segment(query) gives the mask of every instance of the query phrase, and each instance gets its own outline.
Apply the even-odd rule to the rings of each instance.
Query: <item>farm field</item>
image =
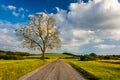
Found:
[[[63,59],[67,57],[71,57],[73,56],[63,54],[57,53],[45,53],[45,57],[49,59],[55,59],[62,58]],[[37,59],[41,59],[39,58],[43,55],[41,54],[39,54],[35,56],[24,56],[24,58],[32,59],[36,58]]]
[[[20,77],[30,72],[43,65],[53,61],[59,58],[60,58],[69,63],[74,67],[78,69],[78,70],[84,72],[82,73],[91,80],[120,80],[120,60],[106,60],[90,61],[78,61],[78,59],[65,59],[65,57],[71,57],[73,56],[63,54],[53,53],[46,53],[46,57],[50,58],[45,60],[44,61],[39,59],[34,59],[34,58],[22,60],[0,60],[0,65],[3,65],[1,66],[0,67],[0,80],[16,80]],[[35,57],[40,58],[41,54],[34,56],[25,56],[28,57]]]
[[[39,67],[52,61],[54,61],[52,59],[43,61],[44,60],[36,59],[29,59],[25,60],[0,60],[0,66],[1,64],[0,69],[0,80],[16,80],[20,77],[34,70]]]
[[[120,60],[110,60],[96,61],[84,61],[70,60],[64,60],[66,61],[70,63],[72,63],[70,64],[75,66],[73,67],[77,67],[75,68],[80,69],[81,68],[83,73],[86,75],[86,73],[87,72],[92,75],[97,79],[100,80],[120,80]],[[86,76],[90,78],[92,76],[88,75]],[[87,71],[85,72],[83,71]]]
[[[63,58],[64,59],[66,57],[70,57],[72,56],[68,55],[57,53],[47,53],[45,54],[47,58],[48,57],[51,59]],[[40,55],[41,55],[41,54],[40,53]]]

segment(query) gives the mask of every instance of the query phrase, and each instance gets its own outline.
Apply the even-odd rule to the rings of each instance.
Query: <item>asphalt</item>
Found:
[[[19,80],[87,80],[84,76],[75,69],[70,65],[67,63],[59,59],[53,62],[43,66],[37,69],[36,70],[29,73],[18,79]]]

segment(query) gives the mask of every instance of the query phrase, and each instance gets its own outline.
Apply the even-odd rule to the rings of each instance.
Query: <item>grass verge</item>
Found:
[[[100,61],[83,61],[71,60],[67,60],[65,61],[71,64],[71,65],[85,75],[88,79],[93,80],[120,80],[120,64],[114,64],[108,63],[104,63]],[[119,63],[120,61],[112,61],[115,62]]]
[[[87,79],[94,80],[98,80],[100,79],[96,77],[92,74],[88,72],[76,65],[70,62],[68,63],[78,71],[84,75]]]
[[[54,60],[43,60],[45,61],[38,59],[29,59],[27,60],[0,60],[0,80],[16,80],[20,77],[30,72],[43,65],[52,61]]]

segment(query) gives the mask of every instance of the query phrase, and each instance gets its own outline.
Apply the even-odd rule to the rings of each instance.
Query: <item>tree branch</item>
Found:
[[[23,36],[33,42],[39,46],[42,52],[43,52],[43,49],[41,45],[34,40],[27,36],[26,37],[23,33]]]

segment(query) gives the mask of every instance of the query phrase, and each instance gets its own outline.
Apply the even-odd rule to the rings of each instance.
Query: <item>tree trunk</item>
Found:
[[[42,59],[44,60],[45,58],[45,52],[43,50],[41,58]]]

